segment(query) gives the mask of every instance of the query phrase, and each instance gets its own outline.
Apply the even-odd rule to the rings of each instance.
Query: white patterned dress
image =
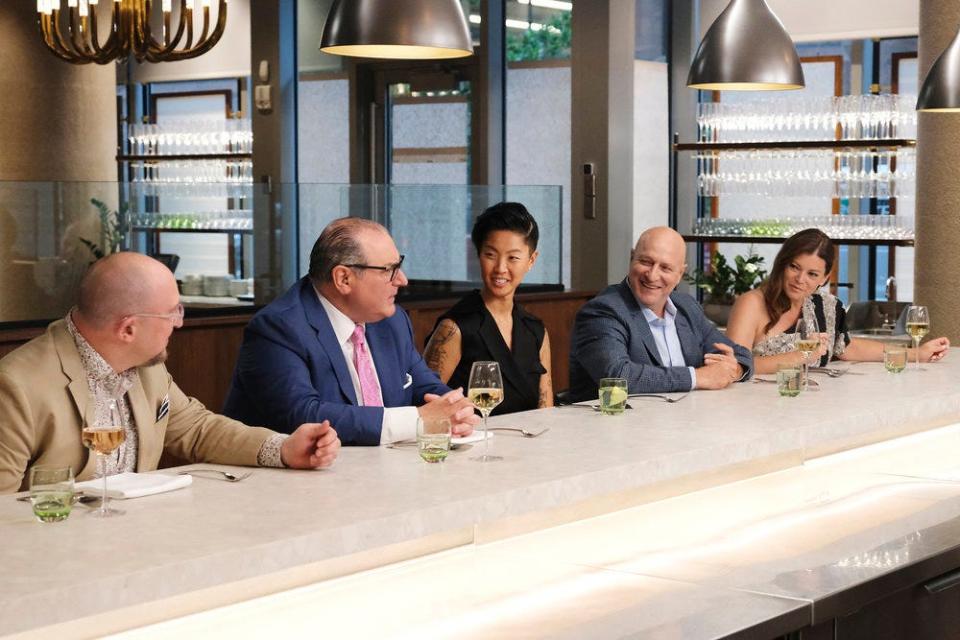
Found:
[[[828,334],[827,353],[821,359],[819,366],[825,366],[833,359],[841,355],[850,341],[845,322],[845,312],[841,302],[834,296],[828,293],[817,293],[804,300],[801,315],[807,322],[815,318],[820,331]],[[792,327],[789,332],[766,337],[754,345],[753,352],[754,357],[780,354],[795,350],[797,335]]]

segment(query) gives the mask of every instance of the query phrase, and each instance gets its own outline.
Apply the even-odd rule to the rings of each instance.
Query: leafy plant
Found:
[[[542,28],[536,31],[530,29],[524,30],[522,34],[508,33],[506,41],[506,57],[510,62],[564,58],[570,58],[572,28],[570,12],[564,12],[553,19]]]
[[[80,242],[84,244],[93,255],[95,260],[120,250],[129,231],[128,204],[123,202],[119,210],[112,210],[103,202],[93,197],[90,202],[97,208],[100,220],[100,233],[99,244],[85,238],[80,238]]]
[[[692,275],[684,274],[683,279],[687,282],[695,285],[706,293],[706,302],[718,304],[729,304],[733,302],[735,297],[752,289],[767,276],[767,272],[763,268],[764,258],[752,253],[745,257],[740,255],[734,256],[734,266],[730,265],[723,253],[715,252],[711,260],[709,270],[696,269]]]

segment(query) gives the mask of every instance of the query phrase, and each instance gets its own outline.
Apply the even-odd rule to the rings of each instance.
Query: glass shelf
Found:
[[[672,145],[674,151],[721,151],[744,150],[777,149],[830,149],[839,150],[855,148],[883,148],[916,147],[916,139],[859,139],[857,140],[807,140],[785,141],[743,142],[691,143],[676,143]]]
[[[687,234],[682,236],[686,242],[704,242],[758,244],[781,244],[788,238],[781,236],[771,236],[749,235],[742,236],[724,235],[709,235]],[[834,243],[840,245],[887,246],[913,247],[914,239],[877,239],[855,238],[830,238]]]
[[[248,235],[253,233],[252,229],[209,228],[175,228],[144,226],[134,226],[130,228],[134,232],[150,232],[173,233],[191,233],[210,234],[214,233],[219,234],[235,234]]]
[[[252,153],[212,153],[210,154],[183,154],[173,155],[169,154],[129,155],[120,155],[116,156],[116,161],[165,161],[188,160],[206,160],[229,159],[248,159],[252,158]]]

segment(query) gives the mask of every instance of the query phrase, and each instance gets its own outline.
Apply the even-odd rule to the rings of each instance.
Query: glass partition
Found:
[[[540,258],[525,280],[526,287],[560,289],[562,256],[561,188],[557,186],[371,185],[327,184],[275,184],[271,187],[193,180],[188,176],[164,188],[184,191],[177,207],[157,206],[156,195],[116,182],[0,182],[0,323],[39,322],[61,317],[76,302],[77,286],[88,265],[102,255],[118,250],[133,250],[157,257],[171,268],[180,283],[184,303],[195,316],[197,309],[225,309],[269,302],[307,272],[312,245],[324,226],[335,218],[352,215],[378,220],[390,230],[406,260],[404,266],[412,285],[403,293],[408,297],[447,295],[479,286],[479,275],[469,235],[475,217],[490,205],[506,200],[522,202],[538,220],[540,231]],[[244,198],[232,197],[242,187]]]
[[[411,282],[410,294],[479,288],[479,273],[470,235],[474,219],[487,207],[503,201],[516,201],[525,205],[538,222],[540,232],[539,259],[524,281],[527,286],[562,288],[562,220],[561,187],[555,186],[371,185],[326,184],[301,184],[299,188],[299,206],[300,274],[307,272],[311,247],[322,230],[332,219],[351,215],[375,220],[387,227],[405,258],[404,270]]]

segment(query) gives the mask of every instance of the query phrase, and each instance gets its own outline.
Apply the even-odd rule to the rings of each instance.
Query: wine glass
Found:
[[[805,390],[808,384],[809,364],[809,360],[812,354],[818,351],[820,346],[820,340],[819,329],[815,318],[806,319],[801,316],[797,321],[795,330],[797,335],[796,346],[797,350],[802,353],[803,361],[803,384]]]
[[[116,399],[110,399],[101,405],[97,405],[92,395],[88,401],[93,408],[93,415],[82,431],[82,443],[97,454],[99,475],[103,478],[102,497],[100,509],[90,513],[95,517],[111,517],[124,514],[122,510],[108,508],[106,460],[108,455],[117,449],[125,441],[125,432],[121,413]]]
[[[921,370],[920,363],[920,355],[919,348],[920,340],[929,332],[929,315],[927,307],[918,305],[913,305],[908,308],[906,323],[906,330],[913,340],[917,363],[916,370]]]
[[[468,386],[468,400],[481,411],[483,421],[484,453],[472,460],[486,462],[501,460],[501,456],[493,456],[489,455],[487,420],[492,410],[503,401],[503,386],[499,363],[495,361],[477,361],[472,364]]]

